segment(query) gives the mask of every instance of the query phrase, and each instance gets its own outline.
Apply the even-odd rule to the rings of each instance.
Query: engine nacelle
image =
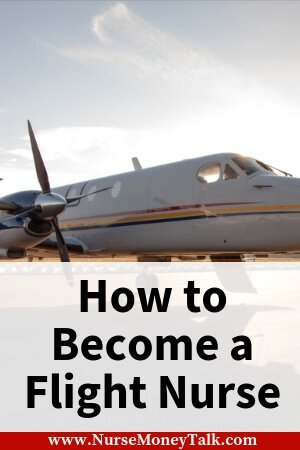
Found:
[[[12,254],[21,255],[22,251],[35,246],[42,242],[50,236],[53,230],[55,232],[62,261],[66,262],[69,261],[68,251],[64,243],[64,239],[56,217],[64,211],[68,203],[66,199],[59,194],[50,191],[50,186],[46,187],[48,183],[44,180],[44,187],[42,192],[31,190],[10,194],[0,199],[1,204],[0,211],[0,256],[11,257]],[[69,202],[75,200],[69,198]]]
[[[21,252],[25,252],[27,248],[33,247],[42,242],[52,234],[52,226],[50,222],[46,221],[32,219],[28,217],[26,218],[22,216],[16,217],[11,217],[5,214],[5,218],[2,217],[0,224],[0,256],[9,257],[23,257],[21,256],[12,256],[15,255],[21,255]]]
[[[0,199],[6,202],[16,204],[16,205],[19,209],[28,207],[34,205],[35,201],[37,197],[40,193],[40,191],[30,190],[26,190],[28,191],[23,191],[7,195]]]

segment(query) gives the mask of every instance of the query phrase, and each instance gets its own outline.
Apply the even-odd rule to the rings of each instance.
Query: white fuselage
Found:
[[[300,247],[300,194],[300,179],[279,176],[263,170],[249,175],[232,160],[239,156],[235,154],[220,154],[188,160],[128,173],[92,180],[58,188],[54,190],[67,198],[91,192],[89,196],[68,207],[60,218],[61,228],[66,239],[80,243],[86,251],[96,251],[108,253],[134,253],[192,254],[299,251]],[[219,176],[217,180],[203,182],[198,172],[200,168],[212,167],[214,163],[218,166]],[[93,191],[109,186],[113,189],[93,195]],[[226,179],[228,164],[235,175]]]

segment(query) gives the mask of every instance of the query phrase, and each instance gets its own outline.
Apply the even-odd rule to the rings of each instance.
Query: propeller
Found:
[[[54,227],[56,235],[57,242],[60,258],[62,262],[70,262],[69,253],[62,234],[60,229],[57,217],[56,216],[53,220],[52,218],[52,223]]]
[[[30,122],[28,119],[27,123],[34,163],[37,176],[42,192],[36,196],[32,205],[21,206],[18,202],[14,203],[4,201],[0,201],[0,211],[5,211],[9,213],[17,213],[16,217],[28,215],[47,221],[51,223],[56,236],[56,241],[61,262],[70,262],[69,253],[62,233],[59,224],[57,217],[60,214],[65,210],[66,206],[90,195],[106,191],[113,188],[112,186],[96,190],[96,191],[74,197],[65,198],[59,194],[51,190],[48,174],[38,145]]]
[[[28,120],[27,122],[31,145],[37,176],[43,193],[50,193],[50,185],[47,172],[37,144],[33,130],[30,121]]]
[[[37,177],[43,193],[37,196],[35,203],[36,212],[42,210],[39,217],[44,218],[49,217],[55,231],[58,249],[61,262],[70,262],[70,260],[66,244],[59,225],[57,217],[65,208],[67,203],[65,199],[58,194],[51,192],[48,174],[41,155],[33,130],[30,122],[28,119],[28,129]]]
[[[35,216],[42,220],[50,222],[56,235],[56,240],[61,262],[70,262],[68,251],[63,235],[61,231],[57,217],[60,214],[64,211],[67,205],[94,194],[106,191],[113,188],[112,187],[108,187],[97,190],[96,191],[74,197],[66,198],[52,191],[51,190],[48,174],[37,143],[30,121],[27,121],[32,152],[37,176],[42,192],[35,197],[34,204],[30,205],[22,206],[16,203],[12,203],[4,201],[0,201],[0,210],[10,213],[16,213],[17,217],[26,215]]]

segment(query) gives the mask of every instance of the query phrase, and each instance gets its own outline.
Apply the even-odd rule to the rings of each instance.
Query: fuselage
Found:
[[[112,253],[134,253],[197,254],[294,251],[300,251],[300,235],[299,231],[300,217],[300,179],[277,175],[267,168],[252,159],[243,158],[236,154],[226,153],[197,158],[146,169],[78,183],[54,189],[66,198],[89,193],[90,195],[68,206],[59,219],[64,236],[79,243],[86,251]],[[97,194],[93,191],[110,186],[110,190]]]

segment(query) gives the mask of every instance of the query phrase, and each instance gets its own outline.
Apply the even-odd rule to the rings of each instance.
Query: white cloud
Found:
[[[3,108],[0,107],[0,114],[3,114],[7,112],[7,109]]]
[[[153,25],[136,14],[123,3],[116,3],[104,12],[91,18],[91,31],[97,39],[97,45],[81,46],[62,46],[57,51],[65,57],[81,61],[92,61],[101,63],[105,62],[120,71],[135,78],[139,78],[144,81],[148,79],[164,82],[166,86],[182,87],[196,94],[199,90],[203,95],[203,91],[216,94],[238,93],[243,82],[242,77],[236,70],[215,58],[203,49],[199,51],[180,41],[176,36]]]
[[[297,126],[300,120],[300,111],[286,107],[282,104],[261,103],[258,110],[255,98],[239,106],[233,106],[217,113],[213,111],[202,118],[187,117],[180,127],[169,129],[134,130],[102,127],[64,127],[55,129],[37,130],[36,137],[47,168],[52,187],[132,170],[131,157],[138,156],[143,167],[147,167],[184,159],[215,153],[231,151],[259,158],[270,164],[292,173],[296,176],[300,176],[300,138]],[[38,188],[30,146],[27,138],[22,137],[20,141],[24,144],[9,150],[0,149],[0,160],[1,168],[0,177],[4,178],[0,186],[2,194],[19,190]]]
[[[106,175],[115,171],[108,172],[112,162],[116,162],[116,156],[127,140],[126,131],[115,128],[101,127],[62,127],[60,128],[36,131],[36,138],[46,166],[52,186],[64,184],[95,177]],[[39,188],[34,169],[34,165],[28,136],[24,136],[20,139],[21,144],[11,149],[0,149],[0,161],[2,169],[2,175],[6,182],[1,187],[2,194],[14,191],[34,188]],[[128,170],[130,166],[130,160],[126,169],[122,168],[119,164],[115,164],[115,169]],[[119,161],[123,160],[119,157]]]
[[[93,148],[97,148],[100,154],[103,152],[110,154],[113,150],[121,145],[124,137],[124,131],[115,128],[103,127],[59,127],[61,128],[43,130],[35,134],[46,161],[55,161],[62,158],[75,162],[80,162],[84,161],[86,151]],[[23,149],[16,149],[11,152],[17,154],[31,158],[31,153]],[[29,138],[26,136],[22,139],[29,142]]]
[[[36,138],[46,166],[52,187],[87,179],[96,178],[114,173],[132,170],[131,158],[138,149],[139,143],[144,150],[149,147],[143,145],[148,140],[144,132],[123,130],[118,128],[100,127],[63,127],[59,128],[36,131]],[[1,176],[5,179],[1,186],[1,194],[27,189],[39,189],[34,167],[34,165],[28,136],[23,136],[20,140],[22,144],[10,149],[0,149]]]

